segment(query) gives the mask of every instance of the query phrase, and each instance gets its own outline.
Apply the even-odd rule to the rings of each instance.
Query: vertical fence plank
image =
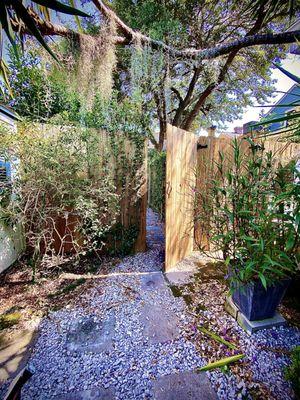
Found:
[[[193,248],[193,209],[195,178],[195,174],[197,147],[197,137],[191,133],[172,126],[168,124],[167,131],[167,144],[166,175],[166,214],[165,231],[166,249],[165,270],[167,271],[171,269],[180,261],[192,252]]]

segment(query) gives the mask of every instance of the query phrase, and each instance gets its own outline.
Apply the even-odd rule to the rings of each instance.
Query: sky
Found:
[[[237,126],[242,126],[245,122],[255,121],[259,119],[259,115],[264,108],[265,113],[270,108],[256,107],[249,107],[244,110],[242,118],[236,120],[229,124],[228,122],[226,132],[233,132],[233,128]],[[295,82],[289,78],[277,69],[273,69],[272,78],[277,80],[276,86],[276,90],[281,91],[287,91],[293,86]],[[290,72],[296,75],[300,76],[300,56],[298,55],[289,54],[287,58],[282,62],[282,66]],[[272,105],[276,103],[283,95],[279,93],[266,104]]]

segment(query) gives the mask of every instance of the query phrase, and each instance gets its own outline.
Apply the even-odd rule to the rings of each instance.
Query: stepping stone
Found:
[[[166,283],[163,276],[161,272],[157,272],[159,273],[154,273],[146,275],[143,275],[141,279],[141,285],[142,289],[147,290],[154,290],[166,288]]]
[[[183,372],[181,373],[164,376],[155,381],[153,386],[154,396],[154,400],[217,400],[217,396],[213,390],[209,381],[205,373]]]
[[[86,390],[84,391],[72,392],[55,396],[55,400],[113,400],[115,399],[115,395],[113,390],[111,389],[93,388],[95,389]]]
[[[37,330],[22,330],[9,341],[4,343],[3,347],[0,350],[0,383],[4,382],[9,378],[16,376],[21,369],[25,366],[30,356],[32,348],[34,344],[37,334],[36,336]]]
[[[146,304],[143,308],[143,310],[141,314],[143,319],[142,321],[144,326],[144,336],[148,337],[150,344],[162,343],[176,339],[179,335],[179,321],[177,316],[173,313],[167,310],[166,307],[156,305]]]
[[[114,335],[115,321],[115,316],[111,315],[110,317],[103,321],[94,320],[94,317],[86,317],[71,330],[67,335],[67,347],[70,351],[81,352],[93,352],[97,353],[112,350],[112,340]]]
[[[186,284],[192,282],[193,276],[194,276],[194,272],[192,271],[173,271],[165,273],[165,275],[167,279],[170,283],[172,285],[181,285]]]

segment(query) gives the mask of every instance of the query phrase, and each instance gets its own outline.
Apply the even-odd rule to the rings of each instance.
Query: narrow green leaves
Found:
[[[78,16],[84,17],[88,17],[90,16],[86,13],[76,8],[75,9],[75,4],[73,0],[72,3],[72,7],[62,3],[56,0],[32,0],[36,3],[47,8],[49,8],[61,13]]]
[[[240,360],[246,356],[243,354],[239,354],[230,357],[222,358],[222,359],[215,362],[210,363],[199,369],[198,370],[199,372],[211,370],[217,368],[221,368],[235,362]]]
[[[227,341],[215,333],[203,327],[198,327],[198,330],[206,335],[210,337],[216,341],[225,345],[229,348],[233,350],[237,349],[237,347],[233,344]]]

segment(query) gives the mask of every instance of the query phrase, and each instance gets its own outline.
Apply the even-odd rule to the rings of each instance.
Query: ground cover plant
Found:
[[[286,368],[286,378],[292,382],[292,385],[294,389],[297,400],[298,399],[300,395],[300,347],[298,346],[293,349],[291,357],[291,362],[290,366]]]

